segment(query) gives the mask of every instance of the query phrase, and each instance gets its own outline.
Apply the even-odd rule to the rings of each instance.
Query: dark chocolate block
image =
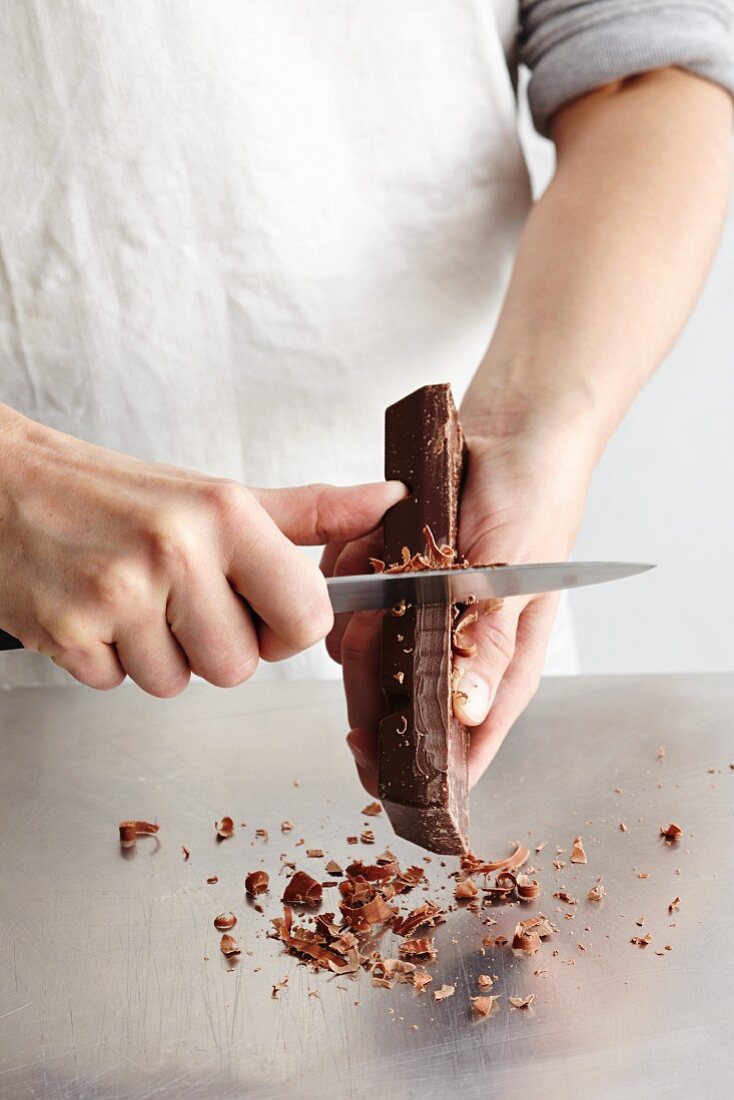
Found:
[[[394,609],[383,617],[381,684],[392,711],[379,725],[379,794],[397,834],[439,854],[462,854],[467,848],[468,818],[468,731],[454,718],[452,704],[452,605]],[[411,489],[411,496],[388,511],[384,523],[386,566],[401,562],[405,546],[411,555],[426,550],[425,527],[429,525],[437,543],[457,549],[458,506],[463,466],[463,435],[448,383],[423,387],[387,409],[385,477],[404,481]]]

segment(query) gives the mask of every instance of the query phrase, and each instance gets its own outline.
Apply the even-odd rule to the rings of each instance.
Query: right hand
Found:
[[[277,490],[246,489],[235,482],[142,461],[98,447],[42,426],[0,405],[0,626],[89,686],[105,690],[116,686],[128,675],[143,689],[162,698],[176,695],[187,685],[192,671],[218,686],[233,686],[250,678],[260,659],[280,660],[310,646],[329,634],[333,617],[322,572],[292,544],[326,544],[359,538],[379,525],[385,511],[407,492],[398,481],[341,488],[319,485]]]

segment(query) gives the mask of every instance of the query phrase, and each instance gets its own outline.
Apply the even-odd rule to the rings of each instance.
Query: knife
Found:
[[[597,584],[632,576],[656,567],[650,564],[603,562],[562,562],[537,564],[483,566],[451,570],[430,570],[408,573],[388,573],[328,578],[326,584],[334,613],[391,608],[401,602],[417,606],[447,603],[471,603],[484,600],[542,593]],[[19,641],[0,629],[0,650],[23,648]]]

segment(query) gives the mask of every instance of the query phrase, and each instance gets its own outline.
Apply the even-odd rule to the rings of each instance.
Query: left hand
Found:
[[[459,550],[469,561],[518,563],[567,560],[575,539],[592,467],[573,438],[564,433],[497,441],[467,433],[468,461],[467,478],[461,500]],[[537,689],[558,601],[557,592],[543,595],[511,598],[498,611],[482,616],[462,633],[463,642],[475,642],[479,652],[472,659],[455,658],[454,665],[463,671],[463,677],[454,701],[456,716],[472,730],[469,761],[470,785],[476,784],[499,748],[502,741]],[[350,730],[347,740],[364,786],[375,797],[377,793],[377,736],[380,720],[388,711],[379,683],[381,611],[340,616],[326,643],[331,657],[342,664]],[[329,576],[369,572],[368,556],[381,557],[380,531],[364,539],[327,550],[321,567]]]

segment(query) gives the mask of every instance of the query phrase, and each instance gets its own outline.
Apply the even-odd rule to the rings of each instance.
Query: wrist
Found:
[[[503,377],[497,372],[488,376],[484,369],[478,373],[467,392],[461,407],[461,421],[467,436],[482,440],[484,447],[500,452],[520,448],[524,450],[575,455],[578,463],[592,472],[613,430],[607,411],[600,399],[586,384],[558,384],[548,369],[552,382],[508,374]]]

